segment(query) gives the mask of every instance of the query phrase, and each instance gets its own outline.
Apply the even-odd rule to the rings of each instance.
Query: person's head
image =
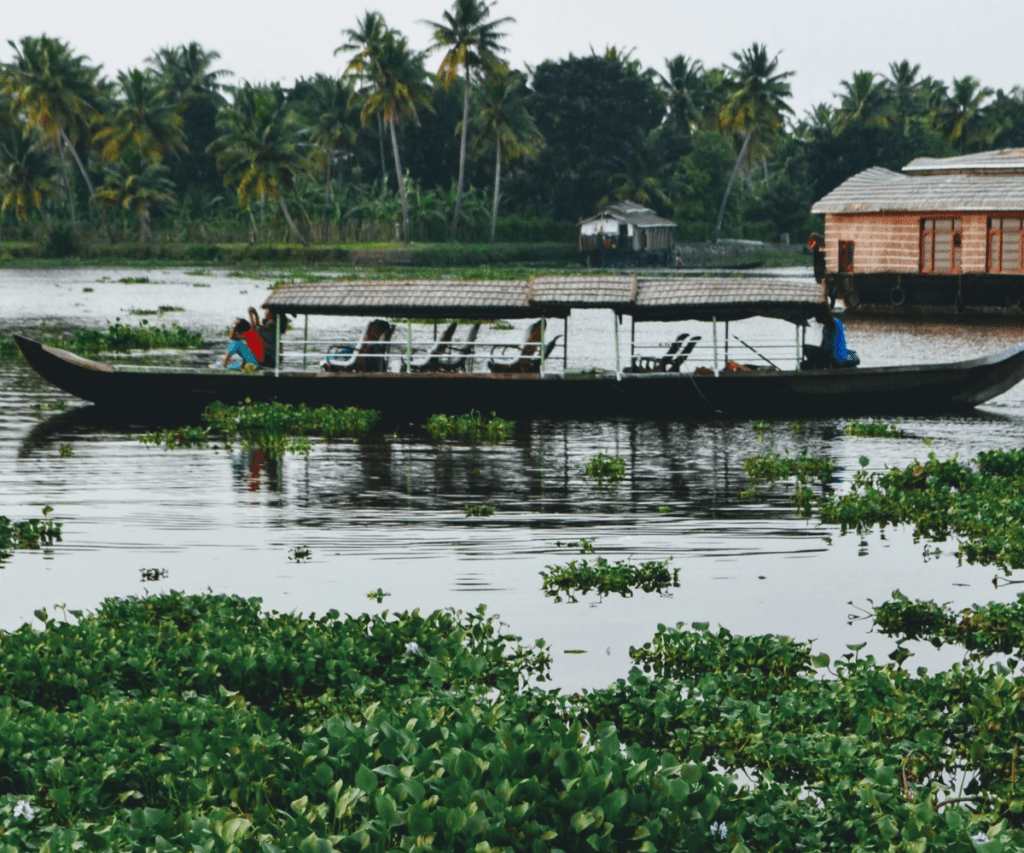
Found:
[[[237,318],[231,330],[231,337],[237,337],[251,330],[251,324],[246,320],[241,318]]]

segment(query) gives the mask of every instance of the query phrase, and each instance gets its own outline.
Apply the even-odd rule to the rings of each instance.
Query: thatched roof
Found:
[[[852,176],[814,204],[810,211],[819,214],[898,212],[922,213],[1010,211],[1017,212],[1024,210],[1024,151],[1017,149],[996,151],[946,158],[917,158],[903,168],[901,173],[878,167],[872,167]]]
[[[408,281],[371,281],[355,280],[290,283],[279,286],[263,304],[281,312],[365,316],[481,319],[567,316],[573,308],[607,308],[644,320],[732,320],[761,315],[800,322],[818,312],[825,304],[821,286],[812,280],[759,277],[699,277],[643,278],[619,275],[537,277],[531,280],[482,281],[432,280]]]

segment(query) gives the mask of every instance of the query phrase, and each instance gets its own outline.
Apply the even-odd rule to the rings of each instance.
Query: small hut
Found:
[[[841,298],[848,308],[920,312],[1020,312],[1024,291],[1024,149],[1007,149],[954,157],[915,159],[898,172],[874,166],[853,176],[812,206],[812,213],[825,214],[825,281],[831,298]]]
[[[654,211],[635,202],[627,200],[611,203],[594,216],[583,220],[578,224],[579,246],[584,263],[588,266],[609,267],[629,267],[651,265],[669,265],[673,252],[675,223],[657,216]]]

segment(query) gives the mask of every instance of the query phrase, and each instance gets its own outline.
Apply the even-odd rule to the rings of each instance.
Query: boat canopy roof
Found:
[[[486,319],[568,316],[573,308],[608,308],[639,320],[737,320],[755,316],[775,317],[801,325],[828,306],[821,286],[812,280],[765,277],[639,277],[631,275],[576,275],[572,276],[540,276],[525,280],[344,280],[286,283],[278,286],[264,302],[264,306],[283,313],[366,316]]]

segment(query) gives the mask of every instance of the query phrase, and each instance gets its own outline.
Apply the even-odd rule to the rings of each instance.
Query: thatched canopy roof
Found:
[[[363,316],[484,319],[568,316],[573,308],[608,308],[641,320],[734,320],[754,316],[776,317],[799,323],[820,312],[826,303],[820,286],[812,280],[759,277],[698,277],[646,278],[618,275],[536,277],[530,280],[474,281],[442,280],[395,281],[351,280],[289,283],[279,286],[263,304],[279,312]]]

